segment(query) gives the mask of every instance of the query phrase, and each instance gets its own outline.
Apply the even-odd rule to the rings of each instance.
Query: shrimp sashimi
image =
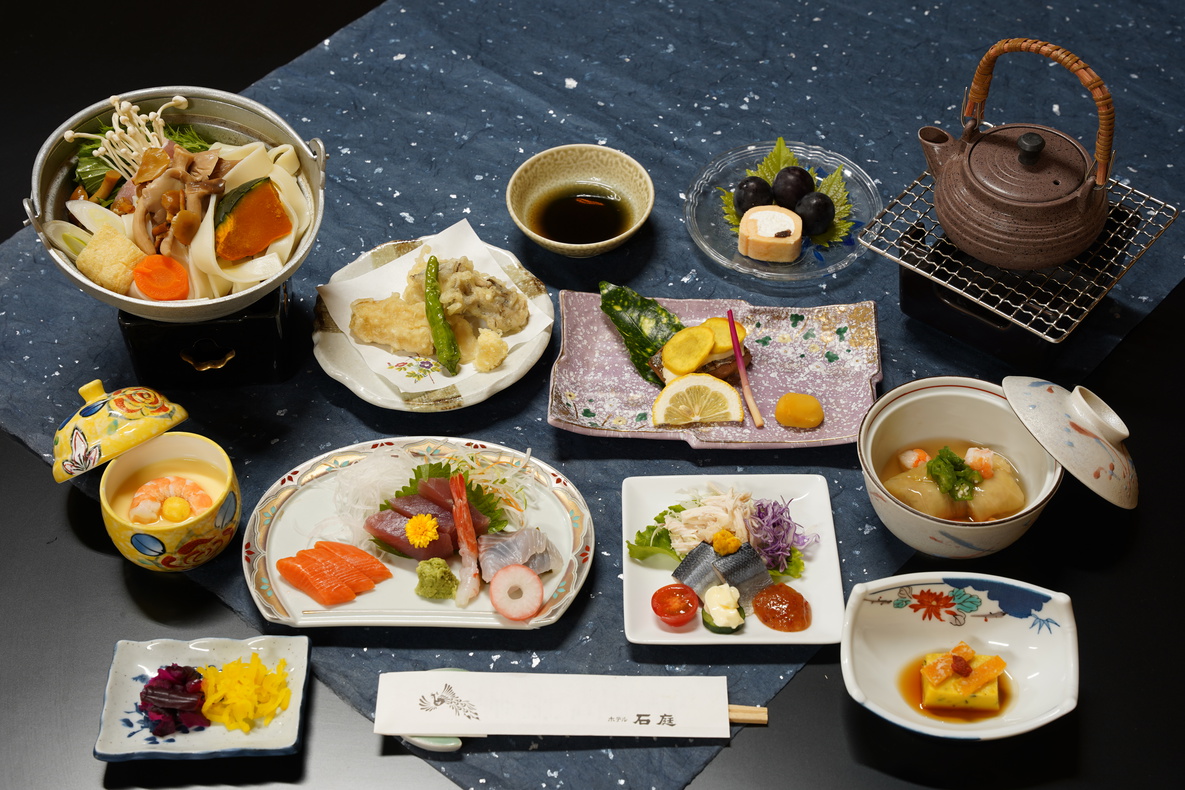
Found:
[[[453,513],[457,536],[458,549],[462,562],[461,572],[458,574],[460,582],[454,597],[458,606],[465,606],[478,595],[482,582],[478,565],[478,544],[467,496],[464,476],[458,472],[449,479],[449,486],[452,499]]]
[[[133,496],[129,512],[129,518],[136,523],[152,523],[163,517],[169,521],[178,522],[201,513],[213,505],[213,499],[202,487],[192,480],[178,476],[168,476],[154,479],[140,486]]]

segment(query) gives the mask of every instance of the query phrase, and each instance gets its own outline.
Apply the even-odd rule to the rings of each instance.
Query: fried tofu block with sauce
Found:
[[[922,706],[926,708],[996,710],[1000,708],[999,679],[1007,664],[998,656],[978,654],[963,641],[949,652],[926,654],[922,668]]]
[[[145,258],[145,253],[128,237],[113,227],[104,224],[95,234],[79,255],[76,261],[77,268],[89,279],[106,289],[122,295],[127,294],[133,282],[133,269]]]

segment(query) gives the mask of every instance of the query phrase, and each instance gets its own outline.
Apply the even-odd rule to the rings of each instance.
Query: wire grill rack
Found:
[[[1175,219],[1178,209],[1112,179],[1109,183],[1110,210],[1104,230],[1088,250],[1063,265],[1042,270],[1012,271],[986,264],[961,252],[944,236],[933,209],[933,177],[926,170],[861,231],[858,240],[862,245],[959,294],[964,300],[1030,332],[1051,343],[1060,343],[1073,331]]]

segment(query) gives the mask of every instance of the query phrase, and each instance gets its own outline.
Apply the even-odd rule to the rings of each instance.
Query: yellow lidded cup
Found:
[[[60,483],[107,462],[99,485],[103,520],[111,539],[122,555],[139,566],[158,571],[184,571],[198,566],[219,554],[232,541],[242,513],[239,484],[228,455],[217,443],[198,434],[168,431],[188,417],[186,410],[151,389],[135,386],[107,392],[97,379],[78,390],[86,404],[61,425],[54,437],[54,478]]]

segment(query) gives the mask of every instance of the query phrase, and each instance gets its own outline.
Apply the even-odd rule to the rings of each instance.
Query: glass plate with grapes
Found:
[[[865,249],[855,241],[860,229],[882,211],[883,202],[872,180],[866,172],[848,158],[822,147],[779,140],[755,143],[732,149],[713,160],[698,174],[689,187],[684,208],[685,221],[693,240],[717,264],[737,272],[767,281],[793,281],[814,279],[839,271],[854,262]],[[745,178],[757,175],[772,183],[779,171],[788,166],[803,167],[814,177],[816,189],[829,195],[835,208],[834,220],[823,233],[804,237],[801,256],[792,263],[771,263],[747,257],[737,251],[737,227],[739,220],[734,205],[734,189]]]

